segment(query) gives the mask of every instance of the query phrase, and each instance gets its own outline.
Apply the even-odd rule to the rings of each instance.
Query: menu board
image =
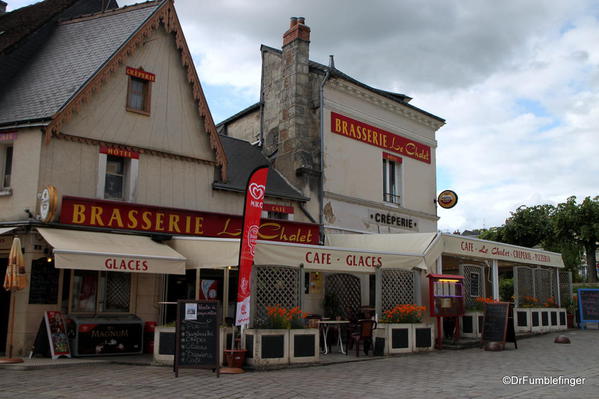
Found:
[[[48,262],[46,257],[32,261],[31,280],[29,295],[29,304],[58,304],[58,291],[60,270],[55,268],[53,261]]]
[[[220,314],[219,302],[207,300],[201,301],[180,300],[177,304],[177,318],[175,359],[174,366],[175,376],[178,377],[179,368],[207,368],[215,370],[218,378],[220,373],[219,366],[220,362],[219,355],[219,345],[218,322]]]
[[[580,315],[581,328],[585,328],[587,322],[599,322],[599,289],[578,289],[578,299]]]
[[[506,342],[513,342],[517,348],[513,319],[513,310],[510,303],[504,302],[500,302],[496,303],[489,303],[485,304],[485,310],[481,340],[481,344],[488,342],[498,342],[502,344]]]
[[[36,336],[32,350],[29,356],[30,358],[37,354],[41,354],[45,356],[49,356],[56,359],[62,356],[71,357],[71,351],[62,313],[58,311],[45,311]]]

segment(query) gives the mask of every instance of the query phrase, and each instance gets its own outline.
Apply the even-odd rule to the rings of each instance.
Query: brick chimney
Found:
[[[292,17],[290,20],[290,27],[288,31],[284,33],[283,38],[283,46],[285,46],[297,39],[305,41],[309,43],[310,39],[310,28],[305,25],[305,17]]]

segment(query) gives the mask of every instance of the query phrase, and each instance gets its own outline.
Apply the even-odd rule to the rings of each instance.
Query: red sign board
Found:
[[[294,208],[290,206],[288,206],[273,204],[264,203],[263,208],[263,210],[271,212],[274,212],[288,214],[293,214],[294,212]]]
[[[17,135],[17,133],[15,132],[2,132],[4,133],[0,133],[0,142],[8,141],[12,141],[16,139]]]
[[[101,145],[100,148],[99,152],[103,154],[129,158],[135,159],[139,159],[139,153],[134,151],[126,150],[118,148],[105,146]]]
[[[242,216],[152,206],[121,202],[64,196],[62,200],[60,223],[65,224],[108,228],[113,229],[132,230],[170,234],[228,238],[237,238],[241,236]],[[315,224],[285,221],[281,220],[262,219],[257,239],[286,242],[312,244],[317,245],[319,241],[319,226]]]
[[[426,145],[367,124],[339,114],[331,111],[331,132],[338,134],[381,148],[430,164],[431,162],[431,147]]]
[[[155,74],[147,72],[143,70],[130,67],[126,67],[126,74],[140,79],[147,80],[153,82],[155,82]]]

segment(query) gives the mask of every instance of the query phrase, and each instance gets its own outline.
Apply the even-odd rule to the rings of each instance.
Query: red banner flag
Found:
[[[268,167],[259,167],[253,171],[248,180],[244,211],[244,220],[241,240],[240,245],[239,270],[237,302],[236,321],[237,326],[249,324],[250,316],[250,296],[251,298],[250,285],[251,271],[255,252],[255,248],[263,205],[268,171]]]

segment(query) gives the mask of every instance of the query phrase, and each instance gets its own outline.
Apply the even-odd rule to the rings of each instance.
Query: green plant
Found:
[[[327,317],[333,318],[342,314],[342,309],[341,304],[337,296],[333,293],[326,293],[324,297],[323,305],[324,311],[324,316]]]
[[[513,283],[513,279],[511,278],[505,278],[500,280],[499,285],[499,290],[500,298],[502,301],[509,302],[513,300],[514,290]]]

